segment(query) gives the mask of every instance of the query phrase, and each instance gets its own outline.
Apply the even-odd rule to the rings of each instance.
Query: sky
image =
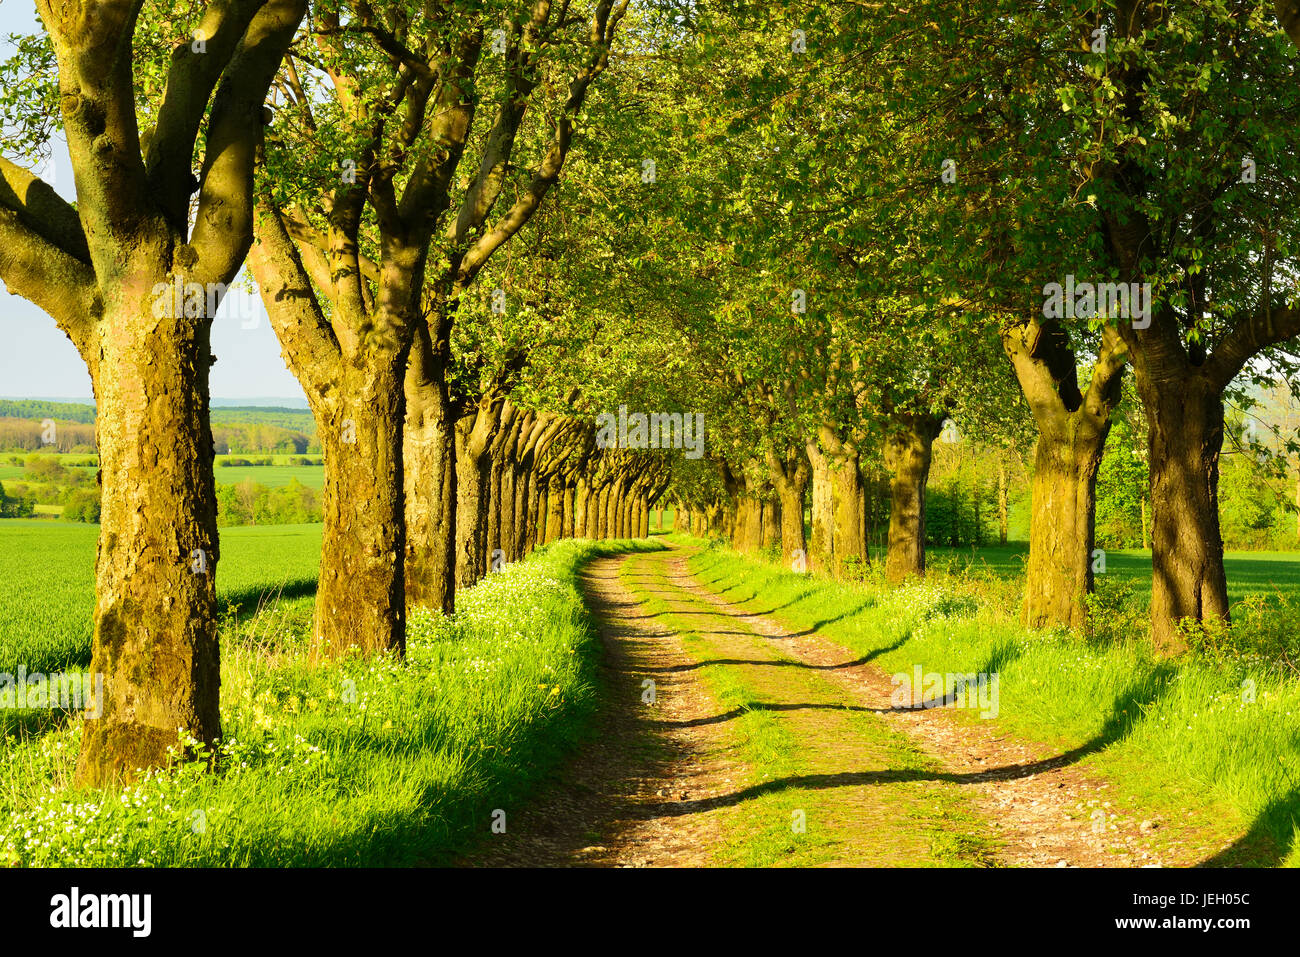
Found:
[[[0,284],[0,398],[32,398],[91,399],[92,390],[87,368],[67,338],[44,311],[5,290]],[[291,398],[296,406],[305,402],[302,390],[282,360],[279,346],[258,295],[232,289],[214,321],[212,340],[217,361],[211,372],[211,393],[214,399]],[[0,0],[0,38],[16,33],[32,33],[41,29],[32,0]],[[65,145],[56,144],[53,168],[37,170],[66,199],[74,199],[73,177]],[[11,46],[0,39],[0,56],[8,56]]]

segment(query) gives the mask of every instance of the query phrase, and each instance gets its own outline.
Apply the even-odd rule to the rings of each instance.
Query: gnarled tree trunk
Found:
[[[804,509],[810,473],[810,468],[802,450],[796,448],[788,460],[770,450],[765,454],[772,483],[776,493],[778,506],[774,518],[779,524],[779,533],[783,564],[788,568],[806,568],[807,547],[804,520]]]
[[[1095,483],[1114,409],[1119,401],[1126,351],[1116,332],[1108,330],[1086,395],[1078,387],[1075,355],[1063,330],[1056,323],[1033,320],[1003,331],[1003,343],[1039,430],[1032,487],[1030,543],[1022,621],[1030,628],[1058,626],[1080,629],[1086,627],[1086,596],[1092,591],[1095,530]],[[1005,509],[1005,483],[1000,485],[1000,508]]]
[[[418,329],[405,383],[407,410],[403,441],[404,488],[407,530],[404,563],[404,581],[408,607],[423,606],[441,609],[447,615],[454,613],[455,575],[456,474],[454,425],[446,385],[430,347],[428,329]]]
[[[99,359],[92,365],[97,409],[96,428],[102,508],[96,568],[96,594],[91,671],[103,676],[103,699],[98,716],[85,721],[76,779],[85,784],[106,784],[134,777],[137,771],[167,764],[169,748],[178,745],[177,729],[210,746],[220,737],[219,664],[214,583],[218,557],[212,440],[208,420],[207,368],[210,362],[207,324],[202,321],[153,317],[146,294],[153,284],[145,283],[133,290],[124,288],[116,310],[103,319],[110,333],[99,338]]]
[[[1223,401],[1218,390],[1193,377],[1180,389],[1162,388],[1144,397],[1150,425],[1149,436],[1150,487],[1153,510],[1151,533],[1153,568],[1152,593],[1152,640],[1167,655],[1186,650],[1186,640],[1176,625],[1182,618],[1202,622],[1229,620],[1230,615],[1217,499],[1218,463],[1224,432]]]
[[[346,365],[335,379],[335,392],[313,404],[326,463],[322,497],[323,531],[321,565],[313,627],[313,655],[335,657],[354,647],[366,654],[382,651],[404,652],[406,602],[403,561],[406,550],[404,484],[402,459],[403,443],[405,356],[372,354],[371,361],[359,366]]]
[[[901,583],[909,577],[925,575],[925,495],[932,457],[932,446],[941,429],[945,417],[921,413],[895,415],[891,432],[886,440],[885,451],[886,466],[891,470],[890,488],[891,498],[888,545],[886,560],[886,578],[892,583]]]

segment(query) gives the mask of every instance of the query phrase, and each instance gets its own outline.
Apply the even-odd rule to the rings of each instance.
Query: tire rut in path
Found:
[[[1126,814],[1109,783],[1072,765],[1081,754],[1061,753],[1015,738],[987,723],[958,721],[953,713],[942,708],[895,708],[890,705],[894,687],[888,674],[875,665],[855,658],[854,652],[814,632],[793,632],[767,617],[747,612],[699,582],[686,567],[690,552],[680,550],[673,560],[688,589],[739,625],[764,636],[792,657],[816,669],[847,690],[856,701],[879,712],[890,725],[908,735],[924,751],[934,756],[952,779],[968,792],[1001,841],[998,863],[1003,866],[1073,866],[1096,867],[1193,866],[1204,854],[1194,840],[1156,847],[1139,814]],[[1107,816],[1104,836],[1093,833],[1094,808]]]
[[[892,709],[889,675],[821,635],[792,632],[713,593],[689,572],[690,548],[597,559],[583,573],[583,590],[600,626],[605,651],[597,733],[536,801],[509,813],[507,834],[494,836],[465,863],[492,866],[693,866],[713,864],[744,803],[773,790],[815,792],[824,863],[846,865],[921,864],[930,858],[925,810],[941,790],[973,811],[979,830],[997,846],[997,864],[1038,866],[1129,866],[1195,863],[1167,850],[1157,857],[1135,823],[1099,840],[1078,808],[1106,803],[1108,786],[1039,747],[1016,740],[983,723],[960,722],[943,709]],[[727,669],[744,684],[752,707],[770,711],[797,744],[798,773],[780,782],[755,779],[730,720],[742,710],[721,708],[699,676],[709,668]],[[656,705],[642,704],[642,681],[650,676],[656,683]],[[891,737],[922,753],[923,770],[901,753]],[[667,613],[648,614],[646,599],[662,601]],[[689,644],[672,625],[691,630]]]
[[[717,709],[689,667],[693,662],[675,633],[644,613],[639,602],[619,580],[625,555],[594,560],[582,573],[583,591],[598,623],[604,647],[597,732],[536,801],[507,815],[506,834],[495,835],[464,863],[482,866],[702,866],[712,862],[712,851],[722,839],[719,813],[673,814],[679,802],[718,796],[736,788],[749,773],[737,755],[738,745],[726,729],[702,722]],[[653,674],[656,688],[654,707],[642,703],[643,679]]]

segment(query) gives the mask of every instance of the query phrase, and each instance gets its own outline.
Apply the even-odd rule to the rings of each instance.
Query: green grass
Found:
[[[1235,603],[1249,594],[1282,594],[1300,598],[1300,552],[1233,551],[1225,553],[1225,568],[1228,580],[1230,599]],[[1010,543],[977,548],[932,548],[927,550],[927,565],[937,571],[960,574],[970,571],[982,571],[1008,579],[1022,577],[1028,554],[1028,543]],[[1151,554],[1149,550],[1133,549],[1129,550],[1105,550],[1105,573],[1097,578],[1134,582],[1139,592],[1149,597],[1151,578]]]
[[[30,671],[50,672],[89,663],[94,599],[94,565],[99,526],[25,519],[0,519],[0,672],[15,673],[20,663]],[[223,528],[220,535],[221,553],[217,574],[217,591],[225,613],[237,604],[244,614],[255,611],[263,597],[302,598],[314,594],[321,539],[321,525],[280,526]]]
[[[80,791],[68,788],[80,732],[77,724],[49,724],[10,736],[0,754],[0,859],[28,866],[359,866],[449,862],[478,840],[489,840],[493,811],[511,813],[539,781],[589,732],[600,644],[577,588],[577,571],[589,557],[634,545],[567,541],[553,544],[461,594],[456,619],[420,612],[411,615],[406,664],[383,658],[310,667],[305,658],[307,633],[290,626],[277,635],[276,609],[223,626],[222,772],[212,776],[184,766],[119,791]]]
[[[216,482],[223,485],[232,485],[250,479],[256,483],[269,487],[280,487],[288,485],[294,479],[306,486],[318,490],[323,487],[324,473],[324,466],[307,466],[278,464],[270,466],[220,466],[215,469]]]
[[[858,654],[874,654],[873,662],[891,674],[908,673],[919,663],[925,672],[998,674],[999,722],[1007,731],[1050,745],[1119,784],[1149,815],[1182,822],[1192,809],[1208,837],[1246,833],[1234,846],[1208,858],[1212,863],[1300,864],[1300,681],[1289,669],[1244,657],[1215,661],[1190,657],[1162,663],[1138,640],[1101,645],[1064,633],[1028,633],[1015,622],[1020,587],[1016,581],[932,573],[925,581],[890,590],[878,581],[840,583],[798,574],[720,548],[694,556],[690,565],[709,586],[753,611],[766,613],[796,630],[813,629]],[[1259,559],[1254,580],[1238,578],[1237,589],[1278,582],[1287,564],[1272,556]],[[964,719],[979,720],[974,711],[964,711]]]

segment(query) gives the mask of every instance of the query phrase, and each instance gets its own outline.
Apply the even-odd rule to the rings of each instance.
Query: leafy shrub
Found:
[[[1088,637],[1091,642],[1103,645],[1122,643],[1147,634],[1150,630],[1146,604],[1135,580],[1100,575],[1095,578],[1093,594],[1086,596],[1085,601],[1088,613]]]
[[[90,523],[99,523],[101,514],[101,498],[97,490],[77,490],[70,494],[61,514],[62,520]]]

